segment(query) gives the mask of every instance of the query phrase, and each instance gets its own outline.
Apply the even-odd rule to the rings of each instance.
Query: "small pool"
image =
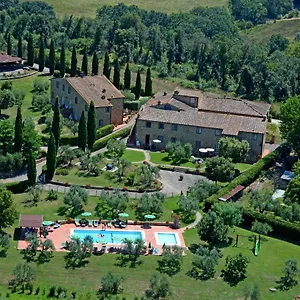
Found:
[[[180,245],[180,243],[178,237],[176,233],[157,233],[157,238],[159,246],[160,245],[169,245],[171,246],[176,245]]]
[[[82,242],[86,236],[91,236],[93,239],[94,243],[103,243],[105,242],[109,244],[122,244],[124,239],[129,239],[133,241],[134,241],[139,238],[145,239],[144,238],[143,233],[140,231],[126,231],[108,230],[86,229],[75,229],[71,230],[71,235],[78,236]]]

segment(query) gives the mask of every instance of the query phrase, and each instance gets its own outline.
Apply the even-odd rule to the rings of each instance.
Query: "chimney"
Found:
[[[158,105],[161,105],[161,101],[159,99],[158,101]]]
[[[106,89],[104,89],[103,88],[102,93],[106,93]]]
[[[165,97],[167,94],[167,92],[165,90],[163,94]]]

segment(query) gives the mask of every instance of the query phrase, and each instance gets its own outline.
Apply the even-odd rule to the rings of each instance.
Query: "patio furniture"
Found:
[[[88,226],[91,227],[92,227],[93,223],[93,220],[88,220]]]
[[[94,220],[93,223],[94,227],[98,227],[99,223],[98,220]]]
[[[78,217],[77,216],[74,220],[75,224],[77,227],[80,226],[80,222]]]
[[[56,223],[53,227],[55,229],[60,228],[61,225]]]

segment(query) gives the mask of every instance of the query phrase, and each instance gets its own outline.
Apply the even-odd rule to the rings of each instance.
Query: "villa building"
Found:
[[[206,96],[200,91],[177,88],[173,93],[158,93],[143,106],[141,108],[138,114],[135,125],[131,133],[129,143],[140,146],[147,149],[153,145],[153,140],[160,140],[157,145],[158,149],[163,149],[168,142],[192,143],[194,156],[199,154],[199,148],[214,148],[217,152],[218,148],[218,142],[221,137],[232,137],[242,140],[247,140],[250,146],[250,150],[247,160],[252,162],[261,157],[264,150],[265,138],[267,121],[270,105],[266,103],[243,100],[237,100],[225,98],[219,98],[215,96]]]
[[[100,127],[110,124],[118,125],[123,123],[123,111],[124,95],[104,76],[82,76],[78,77],[53,78],[51,81],[51,103],[54,104],[56,97],[58,97],[61,109],[63,115],[72,119],[79,121],[82,111],[88,113],[89,105],[94,100],[96,111],[96,118],[97,126]]]

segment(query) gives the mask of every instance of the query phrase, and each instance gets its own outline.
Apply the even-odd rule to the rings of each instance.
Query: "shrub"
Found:
[[[125,101],[124,104],[124,109],[126,109],[126,108],[130,110],[137,111],[139,110],[141,105],[140,101],[136,100],[137,101]]]
[[[1,172],[5,172],[3,173],[9,172],[13,174],[16,174],[21,171],[21,170],[23,166],[23,159],[22,154],[18,152],[18,153],[11,154],[9,153],[6,155],[0,155],[0,168]]]
[[[46,199],[50,201],[53,201],[58,199],[58,195],[57,192],[52,189],[50,190],[49,191]]]
[[[58,168],[55,173],[57,175],[67,176],[69,173],[70,172],[66,169],[62,168]]]
[[[103,127],[96,130],[96,140],[97,140],[113,132],[114,126],[115,125],[110,124],[108,125],[107,125]]]
[[[105,147],[110,139],[123,138],[129,135],[132,127],[131,126],[122,129],[114,133],[109,136],[104,137],[97,140],[95,142],[93,146],[92,151],[96,151]]]

